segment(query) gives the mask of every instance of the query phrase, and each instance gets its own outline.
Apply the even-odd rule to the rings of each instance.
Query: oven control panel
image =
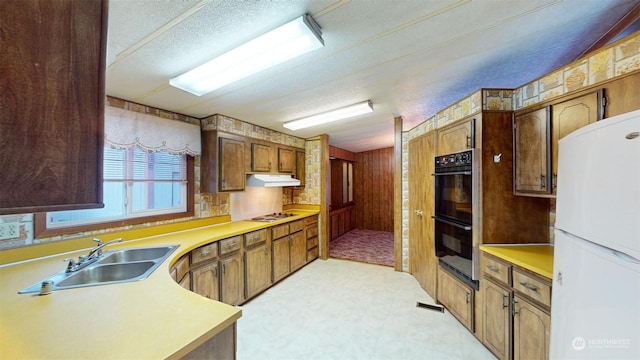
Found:
[[[454,168],[471,168],[473,161],[473,155],[472,150],[467,150],[465,151],[446,155],[442,155],[435,157],[435,168],[436,172],[450,171]]]

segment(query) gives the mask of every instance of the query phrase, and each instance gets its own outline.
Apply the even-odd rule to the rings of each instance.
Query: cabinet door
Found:
[[[105,74],[108,1],[43,0],[39,1],[0,1],[0,22],[2,29],[0,100],[0,157],[2,161],[2,174],[0,178],[0,214],[25,213],[102,207],[103,155],[105,88]]]
[[[240,304],[243,299],[244,279],[242,275],[242,261],[240,253],[220,260],[220,270],[221,274],[220,279],[220,300],[226,304],[235,305]]]
[[[290,149],[278,148],[278,173],[294,173],[295,163],[296,160],[294,156],[294,151]]]
[[[510,305],[510,292],[486,278],[482,280],[482,291],[484,295],[483,320],[483,344],[488,348],[500,359],[508,359],[510,356],[510,346],[511,342],[510,331],[511,316]]]
[[[514,168],[514,186],[516,192],[549,193],[550,183],[548,175],[549,157],[549,107],[548,107],[514,117],[514,157],[515,161]]]
[[[218,267],[217,261],[212,263],[192,271],[191,272],[192,291],[198,294],[213,300],[219,300],[219,290]]]
[[[437,135],[437,155],[443,155],[471,149],[475,147],[474,128],[475,123],[474,119],[470,119],[458,123],[454,125],[445,127],[436,131]]]
[[[531,304],[518,296],[514,296],[513,305],[513,333],[514,359],[541,360],[546,360],[549,356],[550,315]]]
[[[306,170],[306,159],[305,152],[303,151],[296,151],[296,176],[295,176],[299,181],[300,179],[300,186],[305,186]]]
[[[451,275],[445,270],[438,268],[438,289],[437,293],[439,301],[468,329],[473,332],[474,330],[473,312],[474,306],[474,290]]]
[[[290,240],[289,236],[288,236],[272,241],[272,257],[273,281],[274,283],[278,281],[288,275],[290,271]]]
[[[244,142],[240,140],[230,139],[221,137],[219,140],[220,152],[220,191],[229,191],[244,190],[245,186],[244,157]]]
[[[247,299],[252,297],[271,286],[271,264],[267,244],[263,244],[263,245],[256,247],[245,252],[245,286],[246,290],[245,297]]]
[[[432,298],[436,298],[437,267],[438,262],[435,256],[434,233],[434,221],[431,217],[434,213],[434,178],[427,175],[432,173],[434,168],[435,139],[434,131],[409,141],[409,190],[411,194],[409,201],[409,207],[410,271],[422,287]]]
[[[292,272],[300,268],[306,264],[306,255],[307,251],[305,233],[304,231],[300,231],[291,235],[290,262],[290,266]]]
[[[552,168],[552,190],[555,194],[557,182],[558,141],[570,133],[582,127],[595,122],[602,118],[602,99],[603,91],[601,90],[596,92],[584,95],[552,106],[552,124],[551,122],[552,134],[551,140],[552,156],[551,160]]]
[[[272,164],[271,155],[272,150],[270,146],[256,143],[251,143],[251,170],[254,172],[270,172]]]

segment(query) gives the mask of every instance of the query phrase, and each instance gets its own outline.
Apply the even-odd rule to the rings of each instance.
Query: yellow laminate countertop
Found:
[[[177,244],[179,248],[157,269],[147,278],[141,281],[54,291],[50,295],[18,294],[20,290],[40,281],[65,268],[65,259],[87,254],[86,249],[7,265],[0,267],[0,359],[59,359],[80,358],[103,359],[158,359],[182,357],[237,321],[241,316],[240,308],[211,300],[184,289],[171,278],[169,268],[179,258],[194,248],[222,239],[317,214],[317,211],[290,211],[298,215],[270,223],[239,221],[185,230],[111,245],[104,250]]]
[[[481,245],[480,250],[505,260],[526,269],[552,280],[553,276],[553,246],[548,244],[533,245]]]

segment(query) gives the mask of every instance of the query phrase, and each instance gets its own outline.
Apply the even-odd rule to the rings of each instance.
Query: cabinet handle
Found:
[[[545,181],[546,176],[542,174],[540,174],[540,189],[544,189],[546,188]]]
[[[223,275],[226,274],[226,268],[225,264],[222,264],[222,273]]]
[[[527,283],[528,282],[521,281],[520,284],[521,285],[530,290],[536,292],[538,291],[538,289],[537,287]]]
[[[423,212],[422,210],[416,210],[414,211],[416,215],[422,217],[424,213]]]
[[[499,273],[499,268],[496,267],[492,265],[486,265],[486,267],[490,270],[494,272]]]
[[[466,304],[469,304],[470,302],[470,293],[466,292],[465,300]]]
[[[516,310],[516,306],[517,302],[514,297],[512,300],[512,317],[514,317],[519,314],[518,313]]]
[[[205,256],[210,254],[211,252],[211,250],[202,250],[201,252],[201,256]]]
[[[467,149],[471,149],[471,136],[467,135],[466,137]]]
[[[554,173],[552,175],[552,189],[556,189],[557,187],[557,175],[558,174]]]
[[[509,306],[508,299],[508,295],[502,294],[503,298],[503,301],[502,305],[503,309],[508,307]]]
[[[217,278],[218,276],[218,271],[217,267],[215,268],[214,269],[214,277]]]

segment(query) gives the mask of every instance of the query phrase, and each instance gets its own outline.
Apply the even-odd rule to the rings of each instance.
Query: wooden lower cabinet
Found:
[[[193,270],[191,272],[192,291],[200,295],[213,300],[220,300],[220,294],[218,274],[218,262],[213,262]]]
[[[307,244],[305,234],[306,233],[302,231],[297,232],[297,233],[290,235],[290,273],[300,268],[306,264],[307,250]]]
[[[219,261],[220,275],[220,300],[226,304],[237,305],[243,302],[244,279],[242,275],[243,271],[242,260],[240,253],[230,256]]]
[[[238,305],[266,290],[273,284],[299,269],[318,256],[317,215],[307,219],[299,220],[253,231],[245,234],[224,239],[201,246],[184,255],[170,267],[170,276],[183,287],[205,297],[232,305]]]
[[[183,357],[180,359],[185,360],[201,360],[205,359],[226,360],[232,360],[236,359],[237,335],[236,323],[234,323]]]
[[[481,290],[484,295],[483,320],[483,343],[488,348],[500,359],[509,359],[511,352],[511,312],[510,308],[511,300],[511,291],[501,286],[486,278],[482,280]]]
[[[286,236],[279,239],[273,240],[272,245],[273,282],[275,283],[288,275],[290,271],[290,238]]]
[[[271,285],[271,264],[268,246],[265,242],[264,244],[245,251],[245,257],[244,261],[245,265],[244,273],[245,277],[245,299],[248,299],[256,295],[266,289]]]
[[[452,275],[441,267],[438,267],[438,279],[437,300],[443,305],[470,331],[474,332],[474,305],[475,291],[470,287]]]
[[[498,359],[515,359],[520,360],[549,359],[550,323],[550,302],[551,286],[550,281],[494,256],[482,253],[481,260],[481,266],[483,273],[483,278],[481,282],[481,290],[484,296],[483,313],[483,331],[482,342]]]
[[[548,312],[542,310],[520,296],[515,295],[513,299],[513,333],[514,359],[541,360],[545,360],[549,358],[550,320],[550,316]]]

